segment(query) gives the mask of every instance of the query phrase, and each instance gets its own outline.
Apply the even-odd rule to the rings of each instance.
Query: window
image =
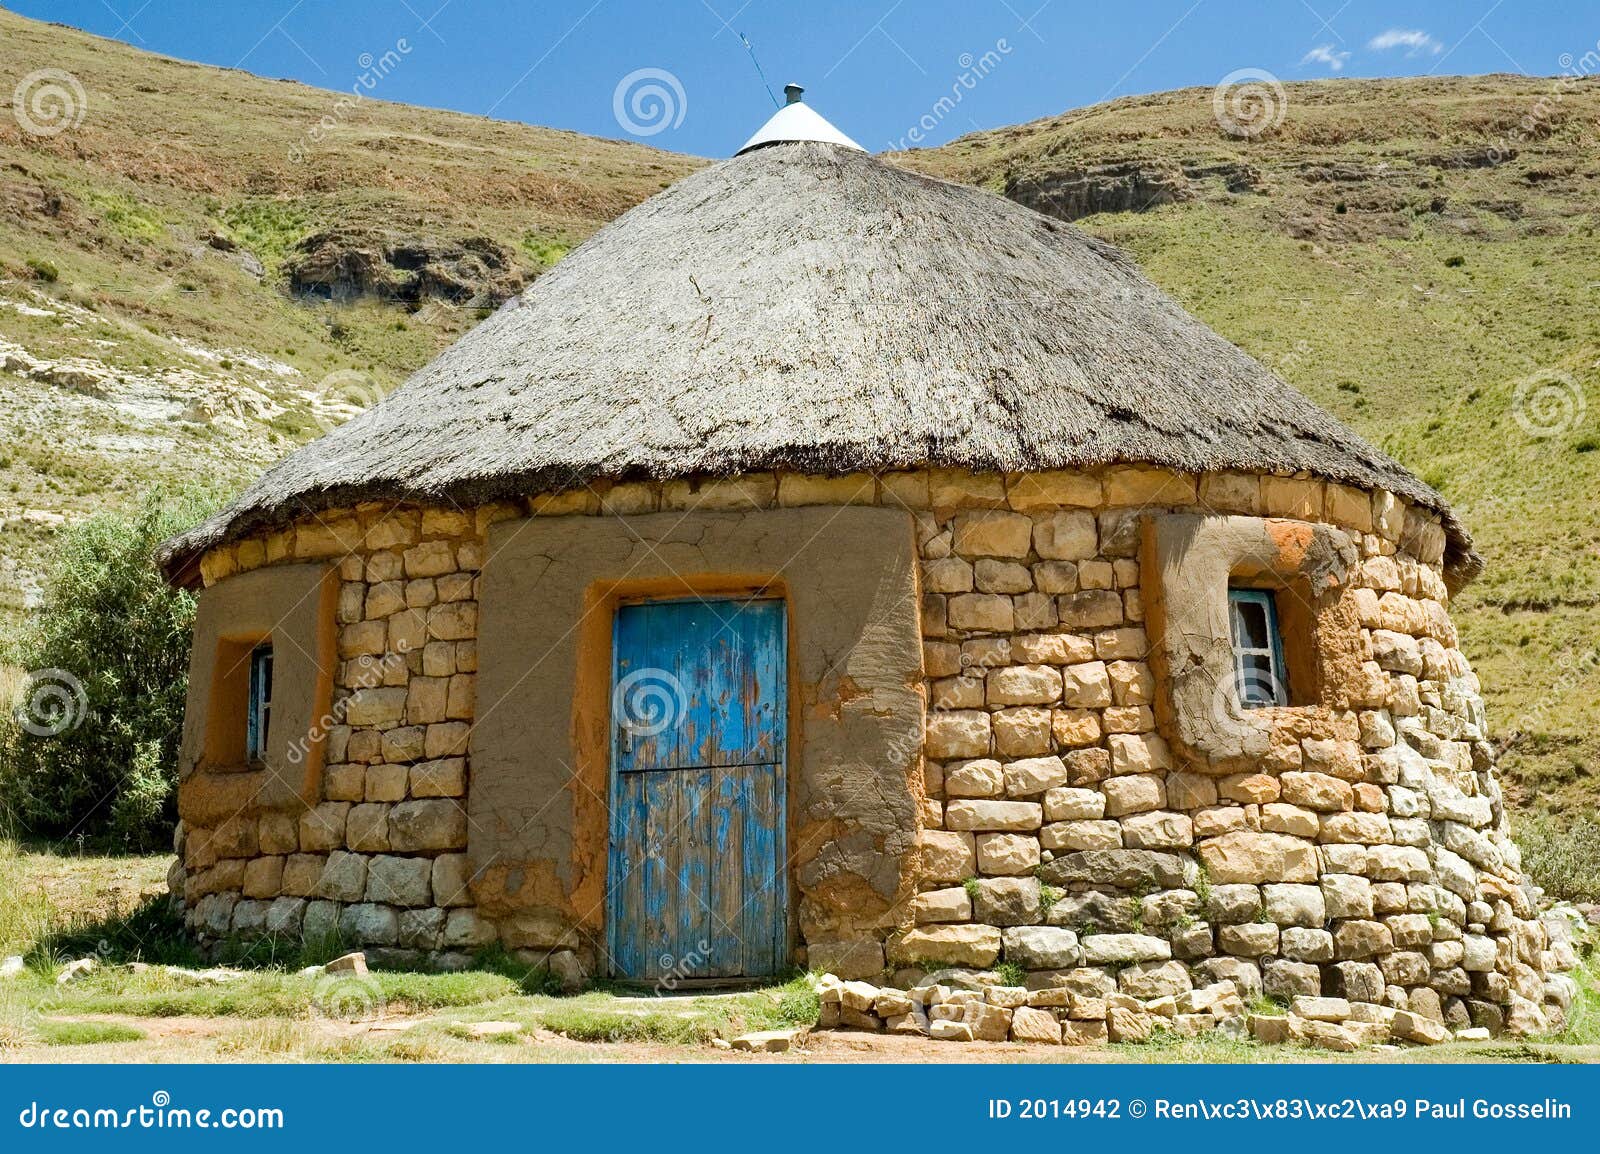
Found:
[[[1246,708],[1288,705],[1289,696],[1281,633],[1273,594],[1266,590],[1231,587],[1228,591],[1234,661],[1235,684],[1240,705]]]
[[[249,688],[246,741],[247,760],[252,764],[263,763],[268,742],[272,692],[273,654],[271,644],[261,644],[251,651],[249,662]]]

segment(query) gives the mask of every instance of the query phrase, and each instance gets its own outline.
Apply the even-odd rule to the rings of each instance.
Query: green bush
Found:
[[[1600,822],[1590,817],[1581,817],[1563,826],[1547,816],[1524,824],[1518,831],[1517,840],[1522,849],[1524,870],[1530,878],[1556,899],[1576,901],[1600,901]]]
[[[194,616],[194,596],[166,586],[151,557],[157,543],[195,523],[218,504],[218,493],[198,489],[151,492],[133,515],[100,514],[63,531],[54,546],[41,604],[6,658],[25,671],[18,698],[0,717],[0,805],[14,835],[89,841],[131,850],[153,849],[165,843],[175,814],[176,757],[185,701],[190,632]]]

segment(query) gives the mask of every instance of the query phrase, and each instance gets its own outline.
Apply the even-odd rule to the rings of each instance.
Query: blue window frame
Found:
[[[1281,633],[1274,596],[1269,590],[1230,587],[1228,591],[1233,648],[1236,693],[1241,707],[1248,708],[1289,705],[1289,696]]]
[[[250,654],[246,747],[247,760],[254,765],[264,761],[269,735],[272,688],[273,657],[270,643],[257,646]]]

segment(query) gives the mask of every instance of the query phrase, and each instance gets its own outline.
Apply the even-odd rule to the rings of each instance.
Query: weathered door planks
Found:
[[[780,600],[653,601],[620,606],[616,617],[613,716],[613,766],[609,942],[615,976],[647,981],[766,976],[785,970],[788,957],[784,869],[786,698],[784,605]]]

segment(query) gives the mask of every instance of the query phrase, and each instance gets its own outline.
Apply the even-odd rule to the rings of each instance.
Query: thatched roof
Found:
[[[833,473],[935,465],[1007,472],[1143,461],[1180,470],[1307,471],[1351,485],[1386,488],[1444,515],[1451,570],[1470,577],[1478,565],[1468,535],[1436,492],[1197,320],[1147,280],[1121,250],[993,194],[911,173],[858,151],[814,142],[763,146],[692,174],[614,221],[373,408],[279,462],[221,514],[162,547],[161,562],[174,575],[215,544],[319,510],[374,499],[466,504],[579,486],[600,478],[664,478],[777,469]]]

